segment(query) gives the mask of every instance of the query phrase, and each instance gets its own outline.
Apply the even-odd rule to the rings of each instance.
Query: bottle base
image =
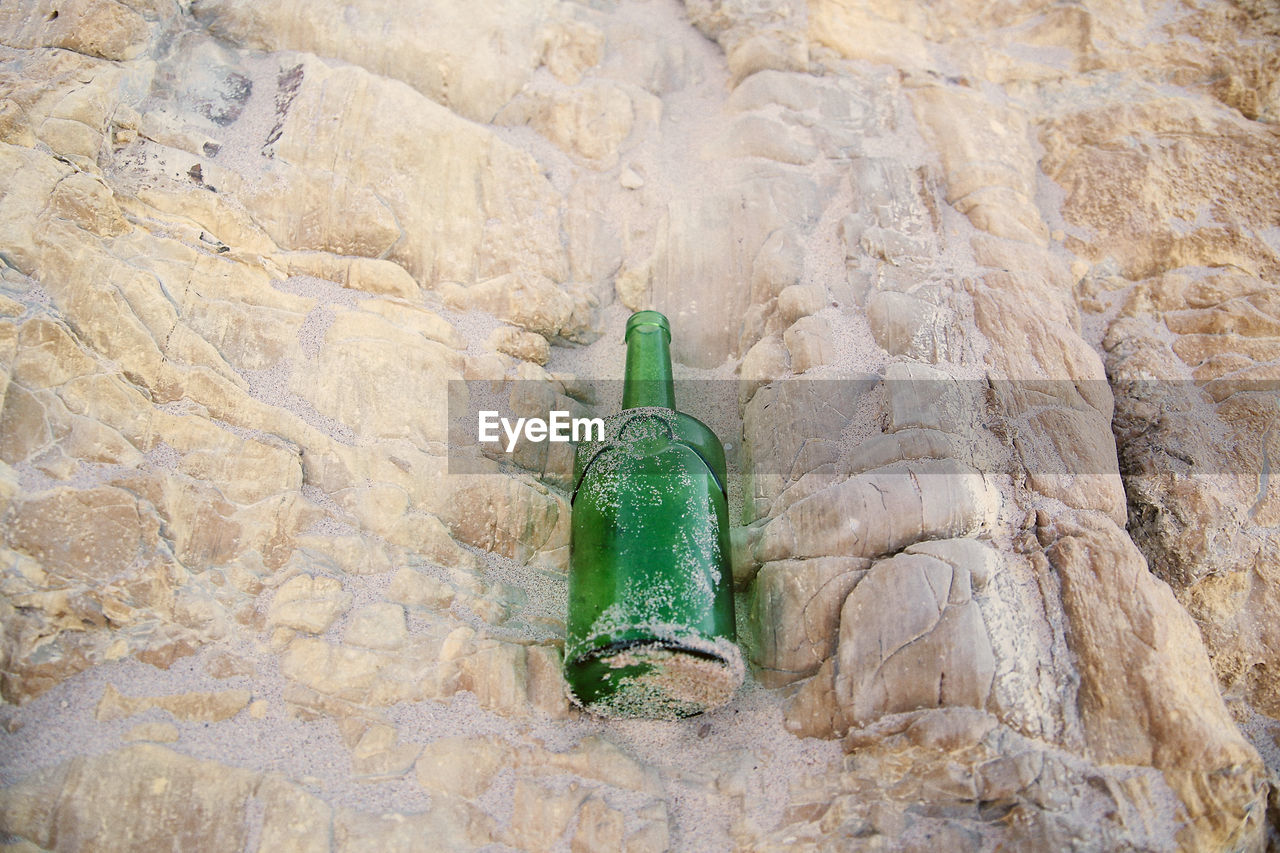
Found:
[[[582,655],[565,666],[570,698],[583,709],[600,716],[627,718],[673,719],[691,716],[717,708],[727,703],[741,685],[744,677],[744,668],[739,647],[727,640],[690,644],[668,640],[643,639],[618,642]]]

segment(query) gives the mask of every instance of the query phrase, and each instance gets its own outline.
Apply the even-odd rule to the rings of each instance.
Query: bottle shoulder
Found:
[[[727,472],[723,445],[711,429],[693,416],[664,407],[637,407],[624,410],[606,418],[603,439],[579,443],[576,451],[573,495],[576,495],[589,471],[601,458],[619,455],[642,456],[654,454],[673,444],[683,445],[693,451],[714,477],[720,490],[727,493]]]

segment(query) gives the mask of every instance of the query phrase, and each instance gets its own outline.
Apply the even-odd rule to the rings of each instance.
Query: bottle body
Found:
[[[628,371],[624,402],[632,405],[606,420],[605,438],[578,446],[573,499],[565,673],[575,702],[603,715],[672,718],[699,713],[727,702],[742,681],[743,667],[735,639],[723,449],[712,432],[697,420],[673,409],[666,324],[638,332],[635,327],[657,312],[640,312],[628,325]],[[654,371],[633,370],[633,362],[667,359],[665,379],[661,365]],[[633,337],[641,337],[639,359],[633,359]]]

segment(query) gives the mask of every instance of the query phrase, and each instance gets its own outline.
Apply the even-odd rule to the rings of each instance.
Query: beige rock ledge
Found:
[[[1278,375],[1276,132],[1280,71],[1274,15],[1248,4],[1209,0],[1158,13],[1121,3],[709,2],[206,0],[42,0],[0,7],[0,688],[6,755],[0,821],[14,849],[403,850],[502,846],[520,849],[1263,850],[1277,764],[1276,521],[1274,402],[1255,386]],[[754,681],[726,709],[685,723],[600,722],[569,706],[560,663],[570,531],[569,454],[527,449],[464,476],[447,473],[449,380],[522,383],[521,406],[579,405],[582,381],[617,376],[627,308],[670,315],[678,380],[741,381],[721,427],[730,449],[734,571]],[[315,759],[296,779],[275,775],[254,743]]]

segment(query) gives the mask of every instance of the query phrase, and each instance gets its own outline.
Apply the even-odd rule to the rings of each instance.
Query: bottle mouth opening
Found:
[[[632,331],[641,329],[648,331],[647,327],[657,327],[665,333],[669,342],[671,335],[670,324],[666,317],[658,311],[647,310],[634,313],[628,320],[624,336],[624,340],[630,337]]]

